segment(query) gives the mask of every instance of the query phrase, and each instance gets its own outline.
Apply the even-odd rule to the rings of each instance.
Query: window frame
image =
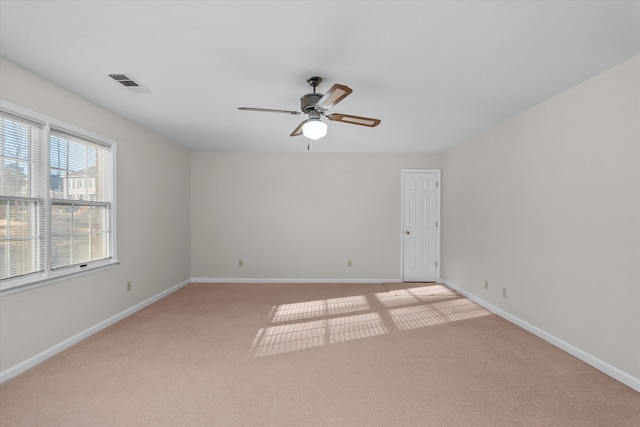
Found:
[[[117,253],[117,145],[115,141],[70,124],[1,99],[0,100],[0,110],[7,114],[33,122],[42,124],[41,137],[41,151],[42,163],[40,167],[44,180],[44,225],[45,229],[44,238],[44,251],[45,263],[43,271],[31,273],[21,276],[0,279],[0,295],[18,292],[115,267],[119,263]],[[53,202],[50,189],[50,176],[51,166],[49,157],[50,149],[50,136],[52,128],[58,131],[63,131],[89,142],[109,148],[111,152],[112,186],[111,190],[112,198],[111,202],[98,202],[98,204],[110,204],[111,210],[111,257],[53,269],[51,248],[52,238],[52,218]]]

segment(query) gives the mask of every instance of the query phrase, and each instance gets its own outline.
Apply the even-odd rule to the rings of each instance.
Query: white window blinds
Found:
[[[44,175],[42,166],[42,124],[31,121],[0,111],[0,279],[20,276],[43,271],[45,264],[45,206]]]
[[[110,146],[98,143],[52,127],[50,133],[49,152],[51,216],[51,268],[55,269],[110,258],[113,253],[112,224],[113,212],[113,160]]]

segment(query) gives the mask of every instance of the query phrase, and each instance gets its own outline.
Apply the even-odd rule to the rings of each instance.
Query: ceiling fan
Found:
[[[297,136],[302,134],[308,138],[315,140],[319,139],[325,136],[327,132],[327,125],[320,119],[323,116],[332,121],[336,121],[346,123],[370,127],[374,127],[380,124],[381,120],[372,118],[336,113],[330,114],[326,111],[352,93],[352,89],[344,85],[339,84],[335,84],[324,94],[316,93],[316,88],[322,81],[322,77],[314,76],[307,79],[307,82],[313,87],[313,92],[306,94],[301,97],[301,111],[244,107],[238,107],[239,110],[250,111],[286,113],[294,115],[299,115],[303,113],[308,114],[308,118],[299,124],[291,134],[290,136]]]

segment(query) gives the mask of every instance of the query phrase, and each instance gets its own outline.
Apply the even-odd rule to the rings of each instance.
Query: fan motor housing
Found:
[[[302,96],[300,100],[301,102],[301,111],[307,113],[312,110],[316,110],[316,105],[318,101],[322,98],[323,94],[315,93],[309,93]]]

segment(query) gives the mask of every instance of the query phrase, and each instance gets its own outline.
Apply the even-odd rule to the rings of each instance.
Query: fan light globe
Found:
[[[304,136],[308,138],[313,140],[317,140],[327,135],[327,125],[319,119],[310,119],[305,123],[303,124],[302,129]]]

